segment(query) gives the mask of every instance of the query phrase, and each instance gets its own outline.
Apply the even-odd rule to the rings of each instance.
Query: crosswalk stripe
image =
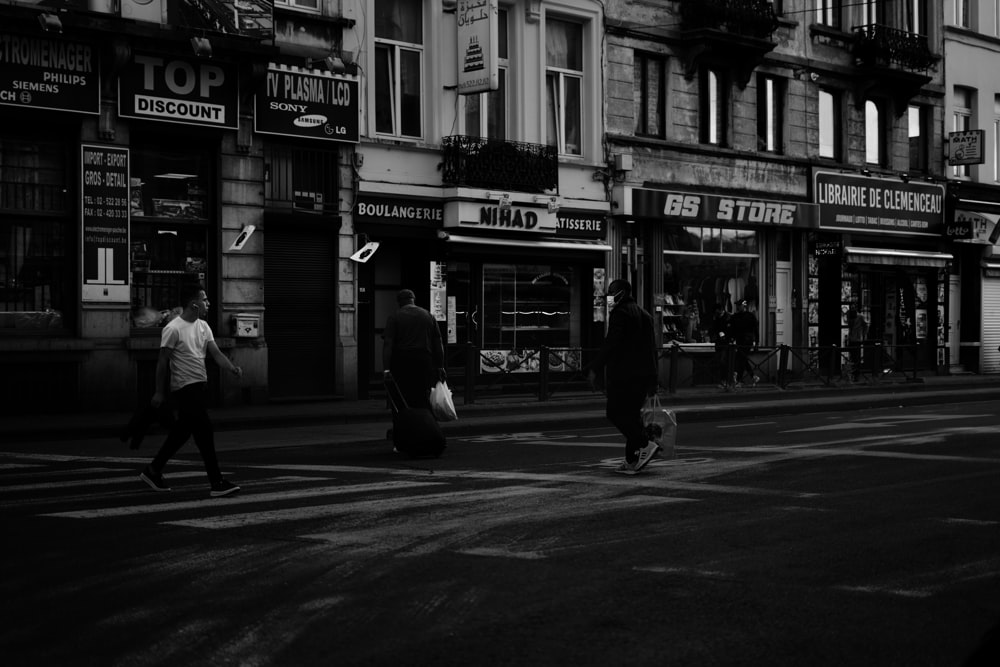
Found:
[[[23,484],[0,487],[0,493],[76,488],[90,486],[101,486],[119,484],[143,484],[139,479],[138,475],[131,472],[126,476],[119,476],[103,478],[92,478]],[[170,479],[205,477],[205,472],[179,472],[171,474]]]
[[[378,513],[460,502],[468,503],[480,500],[493,500],[561,491],[557,489],[538,487],[514,487],[464,491],[454,491],[423,495],[364,500],[334,505],[322,505],[207,517],[185,520],[167,521],[163,524],[208,529],[228,529],[279,522],[324,518],[348,514]],[[306,536],[312,539],[324,539],[322,534]]]
[[[205,498],[197,500],[102,508],[40,514],[39,516],[64,518],[89,519],[150,514],[210,507],[221,509],[241,505],[356,493],[387,491],[410,488],[441,485],[445,482],[389,481],[365,484],[325,486],[310,489],[301,489],[258,494],[248,494],[231,496],[224,499]]]

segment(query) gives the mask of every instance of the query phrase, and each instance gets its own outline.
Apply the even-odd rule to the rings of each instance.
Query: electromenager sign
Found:
[[[820,228],[895,234],[941,236],[944,232],[944,209],[945,191],[943,185],[919,182],[909,182],[829,172],[816,172],[815,177],[815,200],[820,208]]]
[[[283,69],[269,69],[267,73],[265,95],[255,95],[254,130],[258,133],[351,143],[358,143],[360,139],[359,106],[359,85],[356,80],[337,76]]]
[[[123,71],[119,80],[119,116],[157,121],[236,129],[238,125],[238,70],[235,64],[158,54],[136,53],[133,60]]]
[[[0,31],[0,104],[12,106],[96,114],[100,111],[100,72],[98,51],[92,45],[78,42],[12,34]]]

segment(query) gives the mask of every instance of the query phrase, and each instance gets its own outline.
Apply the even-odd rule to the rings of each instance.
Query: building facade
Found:
[[[690,354],[709,353],[709,326],[716,303],[729,311],[742,298],[758,316],[762,346],[789,345],[792,364],[832,368],[824,350],[846,346],[847,312],[853,306],[872,324],[870,336],[892,356],[907,355],[907,363],[935,369],[947,336],[949,275],[954,265],[945,242],[942,137],[944,93],[941,59],[944,24],[937,2],[722,2],[683,0],[676,2],[608,2],[608,143],[620,169],[610,169],[612,233],[641,248],[633,273],[645,286],[645,302],[662,314],[664,342],[676,341]]]

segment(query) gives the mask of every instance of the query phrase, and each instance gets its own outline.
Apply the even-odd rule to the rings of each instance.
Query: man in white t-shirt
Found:
[[[202,457],[211,486],[210,496],[215,497],[226,496],[239,491],[239,487],[223,478],[218,464],[214,441],[214,429],[206,409],[207,377],[205,358],[210,352],[217,365],[242,378],[242,369],[234,365],[221,351],[215,342],[211,327],[201,318],[207,313],[210,303],[202,285],[195,284],[183,287],[181,297],[184,311],[163,328],[156,372],[156,389],[151,401],[153,407],[160,407],[164,402],[169,379],[170,397],[179,414],[156,456],[140,475],[140,479],[157,491],[170,491],[161,473],[168,461],[187,441],[192,435]]]

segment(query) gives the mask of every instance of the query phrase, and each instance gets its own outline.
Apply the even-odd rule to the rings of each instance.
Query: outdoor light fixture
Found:
[[[540,196],[536,195],[533,199],[535,203],[539,203],[545,202],[547,206],[547,211],[551,214],[557,213],[560,209],[560,202],[556,196]]]
[[[61,21],[58,16],[48,13],[42,13],[38,15],[38,21],[43,31],[48,32],[53,32],[62,33],[62,26]]]
[[[489,199],[496,201],[497,205],[500,210],[509,210],[512,205],[512,200],[509,193],[499,193],[487,192],[486,195]]]
[[[205,37],[192,37],[190,41],[194,54],[200,58],[211,58],[213,54],[211,42]]]

